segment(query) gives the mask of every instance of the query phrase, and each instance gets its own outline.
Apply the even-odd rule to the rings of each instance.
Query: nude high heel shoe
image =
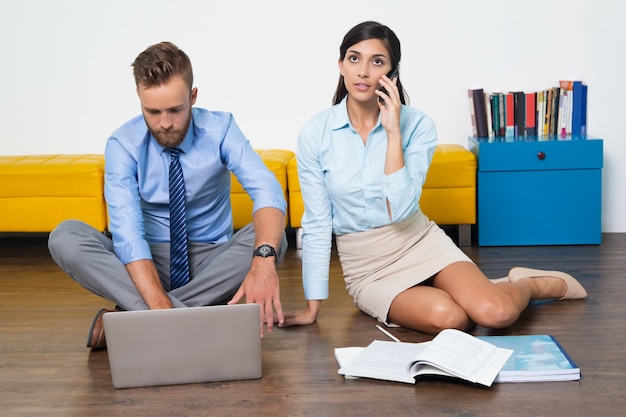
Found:
[[[511,283],[523,278],[548,277],[555,277],[565,281],[567,288],[566,295],[558,300],[571,299],[581,299],[587,297],[587,292],[579,282],[569,274],[559,271],[548,271],[519,267],[514,267],[509,272],[508,277]]]

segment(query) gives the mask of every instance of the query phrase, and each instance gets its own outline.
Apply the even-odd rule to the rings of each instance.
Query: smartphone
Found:
[[[393,67],[387,74],[387,77],[393,80],[393,78],[397,77],[398,75],[398,69],[397,67]],[[388,93],[386,89],[382,86],[381,86],[377,89],[380,91],[388,95]],[[379,102],[384,102],[384,100],[382,97],[378,97]]]

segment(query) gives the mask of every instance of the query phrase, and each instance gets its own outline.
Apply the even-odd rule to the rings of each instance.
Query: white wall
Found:
[[[487,91],[538,90],[553,86],[561,79],[580,79],[589,85],[588,124],[590,134],[605,138],[605,167],[603,171],[603,232],[626,232],[626,197],[622,183],[626,176],[626,130],[622,127],[626,111],[625,2],[618,0],[386,0],[330,1],[256,0],[110,0],[97,2],[84,0],[0,0],[0,123],[0,154],[101,153],[108,135],[122,123],[139,112],[130,65],[138,53],[150,44],[170,39],[189,54],[194,65],[199,107],[232,111],[241,127],[256,148],[284,148],[294,150],[298,130],[308,118],[329,105],[336,85],[338,49],[344,33],[361,20],[377,20],[392,27],[403,43],[402,79],[414,105],[431,115],[437,124],[441,143],[467,144],[467,135],[471,134],[466,89],[482,87]]]

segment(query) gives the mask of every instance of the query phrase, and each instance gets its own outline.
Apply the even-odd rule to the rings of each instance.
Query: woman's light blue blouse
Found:
[[[379,120],[365,142],[351,125],[344,97],[342,102],[316,115],[303,126],[298,139],[297,150],[298,173],[305,209],[302,220],[303,234],[303,285],[306,299],[328,299],[328,277],[332,236],[362,231],[405,220],[418,210],[421,191],[437,142],[437,134],[433,120],[416,108],[402,106],[400,121],[405,167],[389,175],[384,175],[384,169],[387,141],[386,133]]]

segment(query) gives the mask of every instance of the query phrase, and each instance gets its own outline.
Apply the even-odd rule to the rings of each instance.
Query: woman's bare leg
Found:
[[[419,285],[403,292],[394,299],[389,310],[388,320],[401,326],[431,334],[436,334],[445,328],[468,329],[475,323],[488,328],[504,328],[514,323],[532,298],[562,298],[567,290],[567,285],[562,279],[551,277],[537,277],[520,279],[513,283],[500,280],[494,285],[477,266],[469,262],[457,262],[446,267],[425,285]]]
[[[476,265],[468,262],[457,262],[443,269],[433,280],[433,286],[441,289],[450,295],[453,300],[458,303],[475,323],[488,328],[501,328],[513,324],[528,304],[531,299],[541,299],[560,298],[566,294],[567,286],[563,280],[555,277],[542,277],[521,279],[513,283],[509,282],[500,282],[495,285],[489,281]]]
[[[430,334],[436,334],[447,328],[454,328],[467,331],[473,324],[471,320],[461,306],[456,303],[446,292],[428,285],[419,285],[408,289],[396,296],[391,305],[388,315],[388,321],[410,329]]]

